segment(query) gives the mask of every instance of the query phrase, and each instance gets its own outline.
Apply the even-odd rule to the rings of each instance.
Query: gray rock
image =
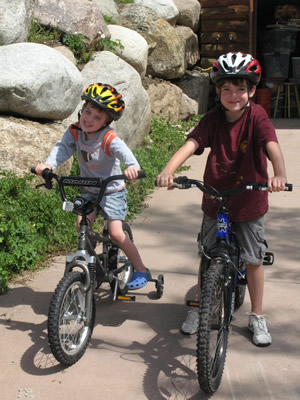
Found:
[[[147,7],[151,9],[157,13],[160,17],[167,21],[172,25],[175,25],[179,12],[173,0],[134,0],[134,3],[140,5]]]
[[[55,122],[43,124],[25,119],[5,116],[0,116],[0,134],[1,138],[0,159],[0,169],[12,172],[18,176],[24,176],[30,172],[30,168],[35,166],[39,163],[45,161],[50,151],[54,145],[62,136],[64,132],[64,127],[61,123]],[[72,164],[72,158],[57,168],[58,173],[68,175]]]
[[[120,11],[121,21],[122,25],[138,32],[145,38],[149,46],[148,65],[146,74],[164,79],[174,79],[183,76],[185,69],[185,39],[181,37],[177,30],[153,11],[146,7],[134,4],[128,4]]]
[[[114,41],[120,40],[121,44],[123,48],[117,47],[115,48],[116,54],[138,71],[141,77],[145,76],[147,66],[148,52],[148,45],[145,39],[139,33],[132,30],[128,28],[116,25],[108,25],[108,28],[111,34],[111,40]]]
[[[192,69],[200,59],[200,55],[198,38],[196,34],[188,27],[184,26],[176,26],[175,28],[181,37],[185,39],[185,62],[186,68],[184,69]]]
[[[180,79],[172,81],[173,83],[180,87],[185,94],[190,98],[195,100],[199,106],[198,110],[198,114],[203,114],[207,112],[208,104],[209,82],[210,82],[209,73],[203,73],[195,69],[192,71],[187,71],[185,75]]]
[[[195,32],[199,30],[200,22],[200,16],[201,8],[200,1],[196,0],[173,0],[179,11],[179,15],[177,19],[177,24],[180,25],[186,26],[190,28]]]
[[[31,24],[33,0],[1,0],[0,9],[0,43],[6,45],[14,43],[23,42],[27,40],[29,33]]]
[[[106,17],[111,18],[111,23],[119,24],[120,16],[119,18],[119,13],[118,9],[114,0],[94,0],[98,7],[99,7],[101,14],[102,12],[103,17]]]
[[[15,114],[33,118],[49,119],[56,120],[63,119],[67,117],[72,113],[79,101],[83,85],[82,77],[78,69],[64,56],[57,51],[47,46],[34,43],[18,43],[5,46],[0,46],[0,112],[10,114]]]
[[[36,0],[34,11],[34,17],[40,24],[58,28],[62,31],[69,34],[81,34],[86,36],[92,41],[97,35],[100,30],[109,38],[109,32],[99,8],[93,1],[87,0]]]

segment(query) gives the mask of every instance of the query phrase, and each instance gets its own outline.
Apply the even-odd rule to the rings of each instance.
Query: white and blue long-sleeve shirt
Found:
[[[101,129],[95,137],[89,140],[85,140],[85,135],[78,123],[70,126],[65,132],[61,140],[56,143],[45,163],[51,165],[52,169],[56,168],[71,157],[77,151],[81,176],[102,178],[103,179],[113,175],[121,174],[120,161],[127,167],[140,167],[132,152],[125,143],[116,134],[109,126]],[[111,193],[121,190],[125,185],[124,181],[111,181],[106,189],[106,193]],[[88,192],[97,193],[98,189],[91,187],[84,187]]]

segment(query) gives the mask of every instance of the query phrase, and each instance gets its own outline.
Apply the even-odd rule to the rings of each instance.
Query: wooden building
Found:
[[[263,39],[261,33],[265,27],[275,21],[275,8],[285,4],[294,5],[300,8],[300,0],[200,0],[201,6],[201,23],[199,39],[201,47],[201,65],[204,69],[210,67],[217,57],[222,54],[231,51],[242,51],[250,53],[256,57],[262,56],[259,53],[259,41]]]

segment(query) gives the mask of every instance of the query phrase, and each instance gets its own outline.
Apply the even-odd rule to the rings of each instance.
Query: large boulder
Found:
[[[185,39],[180,36],[176,29],[163,19],[156,13],[150,9],[140,5],[132,4],[128,4],[122,8],[120,14],[121,20],[121,24],[141,34],[147,42],[149,47],[148,62],[146,75],[149,75],[163,79],[174,79],[183,76],[185,69]]]
[[[80,100],[80,96],[83,86],[83,82],[82,77],[78,69],[73,65],[71,61],[57,51],[47,46],[34,43],[19,43],[6,46],[0,46],[0,112],[10,114],[15,114],[32,118],[58,120],[66,118],[71,114]]]
[[[190,98],[194,100],[198,103],[198,114],[203,114],[207,112],[208,107],[209,87],[210,79],[209,74],[205,72],[201,72],[201,70],[195,68],[193,71],[187,71],[185,75],[181,78],[172,82],[180,87],[185,94]]]
[[[29,33],[31,24],[33,0],[1,0],[0,9],[0,43],[6,45],[19,42],[23,42],[27,40]]]
[[[112,123],[112,127],[116,130],[118,134],[127,144],[130,148],[134,148],[142,143],[145,136],[150,132],[151,111],[149,98],[146,90],[143,88],[140,76],[136,70],[115,54],[107,51],[103,51],[94,53],[94,58],[83,68],[82,73],[85,88],[92,83],[100,82],[109,84],[115,87],[122,95],[125,102],[125,110],[120,120]],[[68,119],[63,122],[65,126],[76,121],[78,113],[83,103],[80,103],[74,113]]]
[[[120,20],[119,16],[119,12],[116,3],[112,0],[94,0],[103,16],[104,17],[108,18],[111,22],[111,23],[115,23],[119,24],[119,20]]]
[[[185,69],[192,69],[200,59],[200,55],[198,37],[189,27],[183,26],[179,26],[179,25],[175,27],[175,28],[181,37],[185,39]]]
[[[139,33],[132,30],[128,28],[116,25],[107,25],[111,35],[111,40],[117,43],[118,39],[123,47],[121,49],[118,45],[114,49],[116,53],[120,57],[134,68],[135,68],[140,75],[144,78],[146,71],[147,67],[148,51],[148,45],[145,39]]]
[[[145,77],[143,80],[143,84],[149,95],[151,106],[151,110],[153,118],[162,117],[176,123],[179,119],[184,120],[198,113],[198,103],[184,94],[180,88],[168,81],[166,81],[156,78]]]
[[[41,25],[56,27],[63,32],[70,34],[81,34],[88,37],[91,40],[95,39],[100,31],[104,33],[109,39],[109,32],[99,8],[94,1],[86,0],[35,0],[34,17]]]
[[[200,16],[201,8],[200,1],[198,0],[173,0],[175,4],[179,11],[179,15],[177,19],[177,24],[180,25],[186,26],[190,28],[195,32],[199,30],[200,22]]]
[[[179,12],[173,0],[134,0],[134,3],[140,5],[147,7],[151,9],[156,12],[159,16],[168,22],[172,25],[175,25]]]
[[[45,162],[50,151],[54,145],[62,136],[64,132],[64,126],[58,122],[43,124],[25,119],[0,115],[0,135],[1,139],[0,158],[0,169],[12,172],[18,176],[23,176],[29,173],[31,167],[36,165],[41,162]],[[72,162],[72,158],[59,167],[58,173],[68,175]]]

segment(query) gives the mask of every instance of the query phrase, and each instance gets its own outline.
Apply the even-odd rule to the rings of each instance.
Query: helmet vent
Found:
[[[245,62],[244,60],[242,61],[241,61],[239,65],[238,64],[237,69],[238,71],[244,66]]]
[[[223,65],[224,69],[228,71],[229,71],[229,66],[228,65],[224,60]]]

